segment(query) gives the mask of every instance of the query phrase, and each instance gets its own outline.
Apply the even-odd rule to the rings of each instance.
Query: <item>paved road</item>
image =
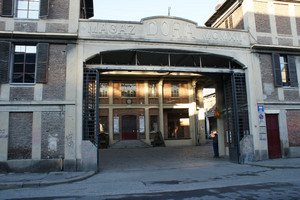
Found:
[[[124,199],[132,200],[177,199],[195,200],[202,199],[270,199],[275,200],[280,199],[284,200],[295,199],[300,199],[300,185],[299,181],[300,173],[300,168],[293,169],[271,168],[237,164],[231,163],[226,159],[213,159],[211,153],[211,146],[199,147],[161,148],[163,149],[152,148],[140,150],[136,150],[130,149],[126,150],[102,151],[100,154],[102,162],[101,168],[101,172],[88,179],[73,183],[56,185],[47,187],[0,190],[0,199],[45,199],[49,200],[64,199],[109,199],[113,200]]]

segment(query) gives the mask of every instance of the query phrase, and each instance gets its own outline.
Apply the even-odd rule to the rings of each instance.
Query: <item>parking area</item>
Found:
[[[201,146],[170,147],[159,147],[137,148],[113,149],[103,149],[99,150],[100,166],[99,164],[100,171],[116,171],[139,170],[146,170],[169,169],[191,168],[200,167],[208,167],[221,164],[219,163],[229,160],[226,158],[213,158],[213,148],[211,142]]]

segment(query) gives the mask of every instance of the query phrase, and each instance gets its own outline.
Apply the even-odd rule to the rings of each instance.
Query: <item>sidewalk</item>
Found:
[[[107,180],[111,180],[111,174],[117,174],[122,177],[127,173],[138,173],[142,172],[146,176],[147,172],[152,173],[158,173],[163,170],[170,171],[172,170],[181,173],[180,169],[194,169],[198,171],[214,168],[221,176],[227,170],[232,173],[230,170],[233,166],[235,170],[240,170],[242,165],[238,165],[231,163],[225,158],[213,158],[212,146],[208,144],[203,146],[158,148],[123,149],[106,149],[100,151],[100,172],[95,176],[104,178],[108,176]],[[86,179],[96,174],[96,172],[65,172],[40,173],[16,173],[0,174],[0,190],[6,189],[32,187],[39,187],[65,183],[69,183]],[[246,164],[251,168],[251,166],[255,167],[278,168],[300,168],[300,158],[285,158],[281,159],[259,161]],[[205,174],[201,174],[198,178],[204,178]],[[99,180],[94,181],[99,182]]]
[[[86,179],[94,175],[96,173],[92,171],[88,172],[61,172],[39,173],[16,173],[0,174],[0,190],[5,189],[11,189],[29,187],[37,187],[53,185],[58,184],[69,183]]]

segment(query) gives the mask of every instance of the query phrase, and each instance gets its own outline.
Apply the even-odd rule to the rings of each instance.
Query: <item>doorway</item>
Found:
[[[277,114],[266,114],[266,119],[267,133],[268,147],[268,151],[269,159],[273,159],[280,158],[282,157],[280,141],[279,129],[278,116]]]
[[[137,127],[136,116],[134,115],[124,115],[126,116],[122,116],[122,139],[125,140],[136,140],[137,138]]]

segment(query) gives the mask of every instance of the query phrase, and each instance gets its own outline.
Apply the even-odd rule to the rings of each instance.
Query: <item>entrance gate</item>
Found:
[[[99,133],[99,72],[96,70],[86,69],[84,70],[83,91],[83,140],[89,140],[98,147],[98,137],[97,133]]]
[[[240,162],[240,147],[239,143],[244,136],[249,134],[248,110],[247,101],[247,97],[245,79],[245,74],[236,73],[238,74],[224,75],[223,79],[225,100],[226,114],[226,126],[225,128],[227,140],[229,148],[229,156],[231,161],[238,163]]]

